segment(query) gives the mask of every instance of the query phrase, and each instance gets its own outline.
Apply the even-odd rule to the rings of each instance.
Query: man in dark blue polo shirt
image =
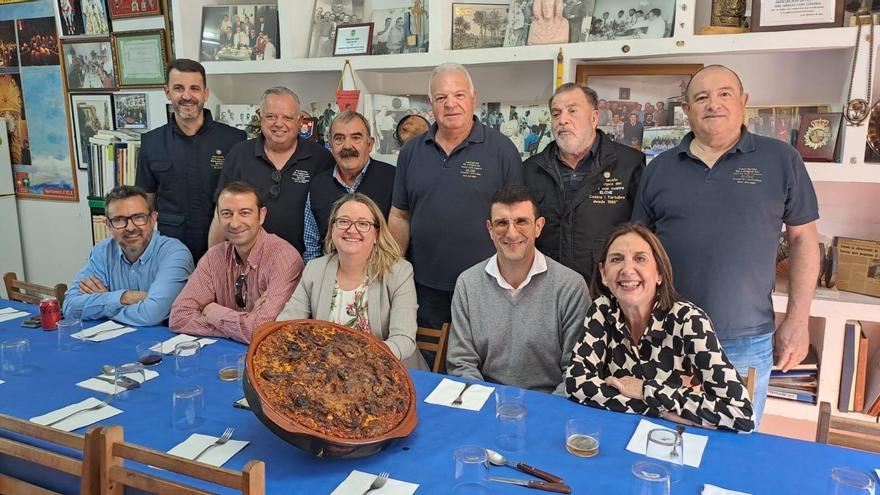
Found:
[[[476,93],[467,70],[459,64],[447,63],[435,68],[430,78],[429,87],[432,109],[436,120],[427,133],[412,139],[401,150],[398,160],[389,223],[389,229],[409,259],[413,265],[418,302],[418,325],[439,328],[451,318],[450,304],[457,278],[466,269],[496,252],[493,244],[485,229],[484,212],[489,210],[492,196],[499,187],[506,185],[521,185],[523,180],[521,159],[514,145],[499,132],[480,123],[474,115]]]
[[[200,63],[186,59],[177,59],[168,65],[164,90],[174,109],[173,121],[143,135],[135,184],[148,193],[158,213],[158,229],[161,234],[181,240],[190,251],[196,264],[207,249],[209,227],[213,216],[214,192],[227,154],[235,144],[247,139],[244,132],[213,120],[210,111],[203,108],[209,96],[204,68]]]
[[[299,97],[287,87],[275,87],[265,90],[261,99],[260,114],[261,134],[256,138],[240,143],[230,151],[217,186],[218,194],[228,181],[244,180],[258,189],[268,210],[263,227],[268,232],[278,235],[292,245],[302,254],[305,246],[303,241],[304,223],[303,214],[310,181],[317,174],[332,167],[333,159],[329,152],[321,146],[298,136],[301,118]],[[211,224],[210,245],[222,242],[223,237],[217,217]]]
[[[819,270],[816,224],[818,209],[816,195],[801,158],[789,144],[749,133],[743,125],[747,96],[737,75],[721,65],[703,67],[690,81],[683,106],[693,130],[679,146],[656,157],[643,174],[632,218],[655,229],[669,254],[673,267],[676,290],[707,312],[728,357],[743,376],[751,366],[758,370],[753,401],[757,423],[763,411],[774,353],[778,365],[786,371],[800,363],[807,354],[809,342],[808,318]],[[771,295],[774,285],[777,241],[784,223],[791,245],[791,269],[789,301],[785,319],[776,330]]]

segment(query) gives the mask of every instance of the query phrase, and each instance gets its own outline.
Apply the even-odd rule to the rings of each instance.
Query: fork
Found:
[[[381,472],[373,481],[369,487],[361,495],[366,495],[372,491],[377,490],[381,488],[385,485],[389,478],[390,474],[389,472]]]
[[[192,460],[196,461],[202,456],[209,450],[215,447],[222,445],[226,443],[231,439],[234,429],[234,427],[227,427],[223,433],[217,440],[200,451]]]
[[[472,384],[473,386],[473,382],[467,382],[464,387],[455,399],[452,401],[451,405],[454,406],[461,406],[463,402],[462,399],[465,392]]]
[[[77,410],[68,414],[43,426],[51,427],[71,417],[80,413],[101,409],[102,408],[109,404],[113,397],[112,394],[104,399],[101,403],[90,407]]]
[[[112,332],[114,331],[118,331],[123,329],[126,327],[119,327],[117,328],[105,329],[94,333],[83,337],[84,340],[88,340],[93,338],[104,333]]]

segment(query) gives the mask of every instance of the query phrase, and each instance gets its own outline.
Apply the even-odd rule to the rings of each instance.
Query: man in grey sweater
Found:
[[[540,235],[544,220],[530,191],[522,186],[504,186],[494,193],[491,204],[490,219],[485,223],[496,248],[496,254],[466,270],[458,277],[452,301],[452,327],[447,358],[447,372],[451,375],[466,377],[547,392],[564,393],[563,376],[574,344],[583,330],[584,319],[589,303],[589,292],[582,276],[540,253],[535,247],[535,239]]]

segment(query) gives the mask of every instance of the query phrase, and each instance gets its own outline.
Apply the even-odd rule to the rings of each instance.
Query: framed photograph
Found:
[[[508,19],[508,5],[490,4],[453,3],[453,24],[451,46],[453,50],[464,49],[500,47],[504,45]]]
[[[691,78],[703,65],[697,64],[672,64],[668,65],[579,65],[576,70],[576,83],[590,87],[596,91],[599,97],[599,127],[618,142],[642,150],[644,133],[646,128],[658,126],[669,126],[686,127],[685,122],[676,119],[675,110],[685,98],[686,87]]]
[[[62,39],[62,54],[61,58],[64,71],[66,84],[68,91],[111,89],[116,89],[116,74],[114,66],[112,43],[108,38],[75,40]]]
[[[19,71],[19,59],[18,55],[15,22],[11,20],[6,21],[0,21],[0,73]]]
[[[553,140],[550,122],[550,113],[547,103],[527,102],[487,102],[481,103],[476,113],[481,123],[497,130],[511,141],[517,149],[523,160],[540,152]]]
[[[87,170],[92,160],[89,139],[97,134],[98,130],[113,130],[113,123],[112,96],[108,94],[70,94],[77,167],[81,170]]]
[[[216,120],[225,124],[247,132],[249,138],[255,138],[259,133],[260,125],[258,111],[260,106],[256,105],[234,104],[220,104],[217,109]]]
[[[642,146],[641,151],[646,155],[649,160],[663,152],[674,148],[678,146],[686,134],[691,131],[689,127],[677,126],[653,126],[649,127],[645,127],[642,139]]]
[[[375,24],[371,23],[351,24],[339,24],[336,28],[333,56],[338,56],[361,55],[368,55],[372,53],[373,25]]]
[[[831,112],[831,105],[824,104],[806,105],[776,105],[750,106],[746,107],[745,122],[748,131],[754,134],[778,139],[787,142],[793,146],[797,145],[799,133],[804,115],[810,114]]]
[[[374,94],[371,98],[371,107],[372,125],[376,139],[374,152],[383,155],[393,155],[399,152],[400,146],[394,137],[394,132],[400,119],[404,116],[410,114],[415,114],[423,116],[430,122],[434,122],[430,101],[426,95],[386,95]]]
[[[160,0],[107,0],[109,9],[109,17],[112,19],[153,16],[162,14]]]
[[[19,59],[21,66],[59,66],[58,41],[54,16],[42,18],[21,19],[16,22],[18,33]]]
[[[25,108],[21,75],[17,73],[8,73],[0,75],[0,92],[3,96],[3,103],[4,109],[2,115],[6,122],[7,136],[12,164],[32,165],[31,148],[27,115]]]
[[[115,64],[119,87],[162,87],[165,83],[165,73],[167,62],[165,48],[164,29],[154,30],[133,31],[122,33],[115,33],[112,37],[115,50]]]
[[[676,0],[648,0],[623,2],[619,0],[597,0],[590,22],[589,33],[589,41],[634,39],[652,39],[670,37],[674,34]]]
[[[362,24],[365,19],[364,0],[315,0],[315,7],[308,54],[309,58],[332,56],[334,51],[336,31],[337,26],[341,24]]]
[[[148,129],[147,93],[118,93],[113,95],[113,104],[115,112],[115,129]]]
[[[768,31],[793,30],[838,27],[843,25],[844,9],[845,0],[829,0],[810,2],[792,2],[788,0],[752,0],[751,31]]]
[[[279,59],[280,55],[280,46],[277,5],[237,5],[235,6],[205,6],[202,10],[202,35],[199,57],[201,61],[221,60],[232,61],[263,60]]]
[[[374,24],[374,29],[372,54],[416,53],[428,51],[428,32],[427,1],[415,0],[386,0],[380,3],[374,2],[371,17]]]
[[[62,36],[106,36],[110,34],[109,19],[104,0],[57,0],[62,30]],[[109,0],[119,3],[125,0]],[[128,0],[129,4],[135,0]]]

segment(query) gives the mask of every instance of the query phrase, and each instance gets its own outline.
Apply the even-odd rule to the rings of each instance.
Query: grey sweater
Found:
[[[572,349],[584,330],[584,320],[589,301],[589,292],[582,276],[546,256],[547,270],[535,276],[515,297],[499,286],[497,280],[485,271],[488,260],[478,263],[461,274],[457,281],[452,302],[452,327],[448,343],[447,370],[448,374],[547,392],[564,393],[563,375],[570,359]]]

